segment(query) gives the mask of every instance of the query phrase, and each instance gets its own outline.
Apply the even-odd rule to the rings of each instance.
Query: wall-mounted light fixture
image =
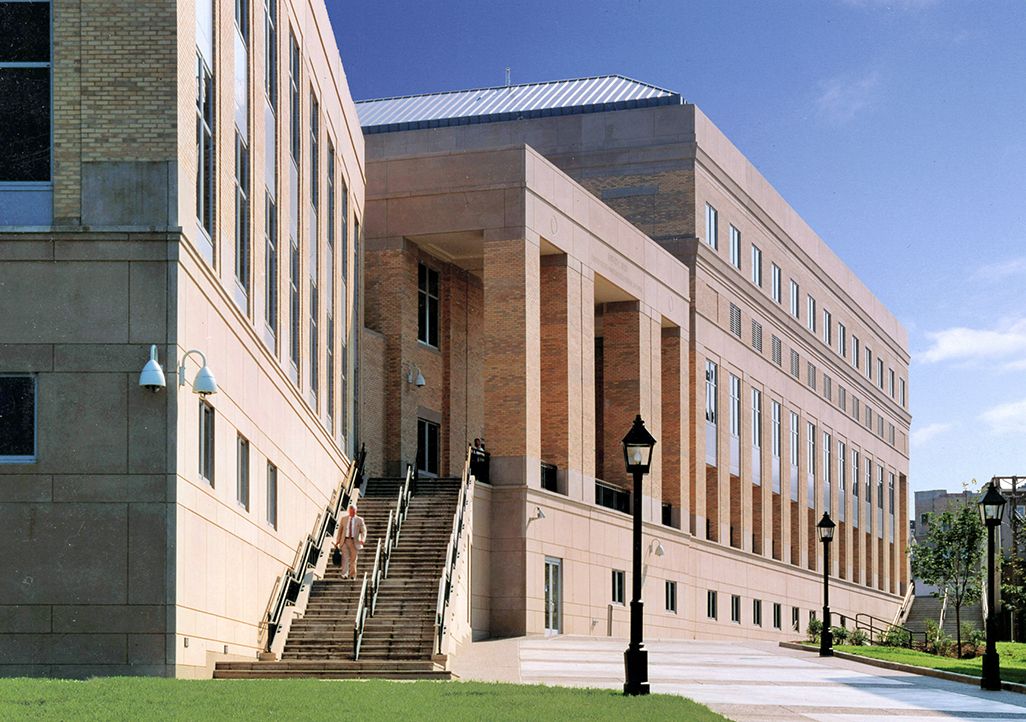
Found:
[[[665,552],[664,548],[661,543],[658,539],[654,539],[650,545],[650,550],[654,552],[656,556],[664,556]]]
[[[206,364],[205,354],[197,350],[189,350],[183,357],[178,370],[179,380],[179,385],[183,387],[186,383],[185,370],[185,360],[189,355],[194,353],[199,355],[202,360],[202,366],[195,378],[193,384],[193,392],[204,397],[217,393],[217,386],[215,378],[213,374]]]
[[[426,386],[426,381],[419,367],[415,366],[410,372],[408,376],[408,383],[414,384],[417,388]],[[416,371],[416,375],[414,375],[414,370]]]
[[[150,355],[150,359],[145,365],[140,376],[139,385],[154,393],[166,386],[165,376],[161,367],[157,359],[157,345],[151,345]]]

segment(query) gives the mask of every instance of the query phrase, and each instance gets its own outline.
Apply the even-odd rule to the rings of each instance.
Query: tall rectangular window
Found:
[[[807,423],[807,472],[810,478],[814,475],[816,450],[816,429],[815,425],[811,423]]]
[[[816,332],[816,302],[814,298],[810,296],[807,296],[807,326],[810,331],[814,333]]]
[[[265,65],[264,69],[265,91],[271,108],[276,110],[277,92],[277,65],[276,0],[264,0],[265,16],[265,31],[264,38],[265,42],[264,55]]]
[[[202,399],[199,403],[199,475],[206,480],[213,488],[215,480],[215,412],[213,407]]]
[[[885,381],[884,376],[884,363],[882,358],[877,358],[877,382],[880,389],[883,390]]]
[[[212,72],[201,56],[197,55],[197,81],[198,85],[197,104],[197,155],[196,202],[197,218],[200,228],[211,239],[214,233],[215,185],[215,154],[214,137],[215,100]],[[0,172],[0,181],[4,177]],[[7,154],[0,154],[1,158]]]
[[[340,255],[341,275],[341,279],[343,283],[348,285],[348,263],[349,245],[348,222],[348,190],[343,178],[340,178],[339,216],[340,226],[340,246],[339,251]]]
[[[846,327],[842,324],[838,323],[838,353],[842,358],[846,358],[847,352]]]
[[[248,511],[250,503],[249,462],[249,441],[240,435],[237,435],[237,502]]]
[[[827,346],[832,346],[832,322],[831,315],[828,310],[823,309],[823,339]]]
[[[327,212],[326,230],[327,244],[327,289],[328,300],[326,306],[326,389],[327,415],[330,423],[334,421],[335,407],[335,331],[334,322],[335,314],[334,267],[335,233],[336,220],[335,213],[335,158],[333,144],[329,141],[327,148],[326,198]]]
[[[717,365],[711,361],[707,360],[706,363],[706,421],[713,424],[717,424]]]
[[[781,404],[775,400],[771,400],[771,444],[773,457],[779,459],[781,455],[782,438],[781,437]]]
[[[0,463],[35,463],[37,459],[36,452],[36,378],[31,375],[0,375]]]
[[[800,374],[800,363],[799,354],[793,348],[790,352],[790,372],[795,378],[799,378]]]
[[[757,286],[762,287],[763,280],[762,275],[762,251],[757,247],[753,245],[751,246],[752,264],[751,274],[752,282]]]
[[[800,292],[799,285],[794,280],[790,280],[790,309],[791,315],[798,319],[800,318]]]
[[[740,339],[741,336],[741,312],[739,307],[731,303],[729,308],[730,318],[730,332]]]
[[[895,507],[895,477],[894,473],[889,472],[888,496],[889,500],[888,506],[890,515],[893,515]]]
[[[266,521],[275,529],[277,529],[278,521],[278,481],[277,477],[278,471],[276,467],[272,463],[268,462],[267,469],[266,504]]]
[[[621,570],[612,570],[612,587],[611,600],[614,604],[625,605],[625,572]]]
[[[731,595],[731,622],[741,624],[741,597],[738,595]]]
[[[800,455],[799,434],[799,415],[795,412],[790,412],[790,464],[794,467],[798,467]]]
[[[235,0],[235,19],[240,33],[244,41],[248,43],[249,35],[248,31],[249,25],[249,0]]]
[[[736,437],[740,437],[741,412],[741,385],[740,378],[731,374],[729,377],[730,395],[730,434]]]
[[[289,75],[290,103],[290,152],[293,164],[299,169],[301,150],[301,123],[300,82],[301,60],[299,47],[294,35],[290,34],[290,52]]]
[[[845,443],[838,441],[838,471],[839,493],[838,516],[838,521],[845,521],[846,503],[846,484],[847,468],[846,447]]]
[[[782,622],[781,617],[782,608],[780,603],[773,603],[773,629],[781,629]]]
[[[778,303],[782,303],[781,274],[781,270],[774,262],[771,266],[771,291],[773,300]]]
[[[51,179],[51,12],[50,2],[0,2],[0,74],[0,140],[3,144],[0,154],[0,183],[49,183]]]
[[[236,128],[235,147],[235,278],[244,293],[248,295],[249,287],[249,266],[250,250],[248,200],[249,154],[246,142],[241,133]]]
[[[899,379],[900,403],[902,407],[906,407],[906,385],[904,379]]]
[[[309,316],[309,341],[310,369],[309,388],[315,395],[319,388],[319,287],[319,240],[316,220],[318,216],[319,198],[319,105],[315,96],[310,93],[310,149],[311,235],[309,245],[309,273],[310,293]]]
[[[762,336],[762,325],[753,319],[751,322],[751,343],[753,348],[761,353],[763,349]]]
[[[757,600],[753,600],[753,625],[761,627],[762,625],[762,600],[755,599]]]
[[[435,348],[439,346],[440,295],[439,290],[439,275],[438,271],[420,263],[419,267],[418,320],[418,340]]]
[[[852,417],[857,420],[860,418],[860,413],[859,409],[860,405],[859,399],[853,395],[851,401],[852,399]]]
[[[315,95],[311,92],[310,99],[310,184],[311,196],[310,200],[311,206],[316,210],[319,206],[319,105]]]
[[[289,283],[290,287],[290,360],[297,370],[300,364],[300,257],[298,240],[291,236],[290,243]]]
[[[782,366],[782,340],[775,336],[772,336],[771,343],[771,354],[773,363],[779,366]]]
[[[418,419],[418,443],[417,452],[418,470],[434,476],[439,475],[440,441],[440,428],[438,424],[422,419]]]
[[[851,338],[852,344],[852,361],[855,368],[858,369],[860,368],[860,360],[859,339],[853,335]]]
[[[706,203],[706,241],[714,250],[718,250],[718,238],[717,234],[718,218],[717,211],[710,205]]]
[[[716,620],[718,612],[717,596],[717,592],[713,590],[707,590],[707,619]]]
[[[825,511],[829,512],[831,507],[832,456],[833,451],[832,438],[830,434],[823,432],[823,438],[823,507]]]
[[[817,380],[817,371],[815,365],[807,361],[807,384],[812,390],[816,390]]]
[[[870,348],[866,347],[865,350],[865,370],[867,378],[872,379],[872,352]]]
[[[729,226],[730,246],[730,262],[740,271],[742,267],[741,262],[741,235],[739,230],[732,225]]]
[[[667,580],[665,583],[665,603],[666,611],[672,613],[677,613],[677,593],[676,582]]]
[[[752,389],[752,396],[751,400],[752,406],[752,446],[758,449],[762,449],[762,392],[757,389]]]
[[[888,369],[888,390],[889,396],[893,399],[895,396],[895,374],[893,369]]]
[[[277,206],[269,193],[265,193],[265,322],[272,336],[277,336],[278,314],[278,264],[277,241]]]

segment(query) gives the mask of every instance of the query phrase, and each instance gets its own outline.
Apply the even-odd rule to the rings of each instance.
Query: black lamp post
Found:
[[[986,622],[986,649],[982,659],[981,689],[999,691],[1001,687],[1000,666],[995,644],[997,629],[995,590],[996,583],[995,574],[995,530],[1001,523],[1006,501],[992,481],[984,497],[977,503],[988,532],[988,614]]]
[[[643,623],[642,582],[642,476],[649,472],[652,452],[656,440],[647,430],[639,413],[636,418],[631,429],[622,440],[627,474],[633,474],[633,593],[630,608],[630,644],[624,655],[626,680],[623,688],[626,695],[643,695],[649,693],[647,669],[647,651],[642,648]]]
[[[817,525],[824,550],[824,570],[823,579],[824,587],[823,626],[821,633],[820,652],[821,657],[833,656],[831,622],[829,603],[829,575],[830,565],[829,546],[832,540],[836,525],[830,518],[828,512],[824,512],[823,516]]]

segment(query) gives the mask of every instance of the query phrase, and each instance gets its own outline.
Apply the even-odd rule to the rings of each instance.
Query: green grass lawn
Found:
[[[982,657],[961,660],[947,657],[942,657],[906,649],[872,646],[874,647],[836,646],[835,650],[878,659],[979,677],[981,673]],[[1026,643],[997,642],[996,646],[1000,661],[1002,680],[1026,684]]]
[[[728,719],[680,696],[654,694],[643,697],[625,697],[616,691],[476,682],[432,682],[281,680],[194,681],[145,678],[104,678],[85,681],[22,679],[0,680],[0,720],[77,722],[85,720],[179,720],[191,722],[233,720],[317,720],[360,719],[368,721],[403,719],[448,722],[470,721],[589,720],[617,722],[664,720],[710,722]]]

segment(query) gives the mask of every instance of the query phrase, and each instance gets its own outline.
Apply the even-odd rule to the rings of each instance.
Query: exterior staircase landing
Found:
[[[359,660],[353,660],[354,624],[364,572],[372,571],[377,542],[386,536],[389,509],[393,510],[402,480],[370,479],[367,486],[367,494],[358,505],[367,526],[367,542],[358,560],[358,579],[342,579],[342,569],[328,565],[324,578],[314,581],[304,614],[293,621],[280,661],[217,662],[214,678],[274,678],[297,677],[338,678],[453,679],[453,673],[439,668],[432,659],[437,591],[460,487],[460,479],[421,479],[417,483],[397,545],[393,550],[387,578],[380,585],[374,616],[366,619]]]

